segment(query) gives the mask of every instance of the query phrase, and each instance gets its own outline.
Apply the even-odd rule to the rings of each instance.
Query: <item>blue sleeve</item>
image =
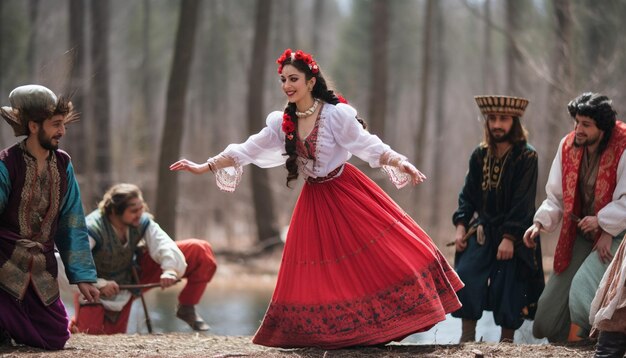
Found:
[[[55,242],[65,266],[66,272],[69,282],[73,284],[83,282],[96,282],[97,278],[95,266],[89,244],[84,214],[82,206],[79,187],[74,174],[71,162],[67,169],[67,192],[62,201],[59,216],[58,228],[55,237]]]
[[[11,184],[9,175],[8,170],[6,166],[3,161],[0,161],[0,214],[3,213],[8,201],[11,190]]]

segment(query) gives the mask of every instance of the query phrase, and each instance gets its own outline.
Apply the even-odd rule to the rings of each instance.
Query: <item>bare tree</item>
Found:
[[[299,25],[297,21],[296,21],[298,17],[296,7],[297,1],[287,0],[283,6],[285,6],[287,16],[286,17],[286,23],[288,26],[286,30],[286,34],[290,45],[297,48],[300,47],[299,39],[298,34]]]
[[[72,128],[67,133],[67,144],[72,155],[73,164],[77,169],[77,173],[85,172],[89,161],[87,158],[86,135],[84,96],[85,66],[86,53],[85,46],[85,4],[84,0],[69,0],[68,5],[69,9],[69,48],[68,55],[70,58],[70,63],[68,83],[66,89],[66,93],[71,95],[73,105],[76,111],[81,114],[82,120],[72,124]],[[85,190],[83,195],[88,194]]]
[[[182,137],[184,130],[185,106],[187,94],[190,70],[195,46],[195,38],[197,30],[197,22],[199,10],[199,0],[182,0],[180,12],[172,66],[167,91],[165,120],[161,143],[161,150],[158,164],[157,197],[155,214],[163,229],[172,235],[176,235],[176,208],[178,200],[178,183],[177,176],[169,170],[169,165],[180,158]]]
[[[316,24],[322,24],[324,17],[323,19],[325,0],[314,0],[313,9],[313,18]],[[321,35],[322,31],[319,31],[319,26],[314,26],[313,30],[311,31],[313,36],[312,41],[312,51],[318,54],[318,57],[321,56]]]
[[[444,124],[446,117],[444,100],[445,100],[446,85],[448,68],[448,62],[443,45],[445,42],[445,19],[443,15],[442,2],[436,1],[434,5],[435,36],[434,37],[434,52],[436,60],[435,103],[435,132],[436,138],[433,154],[433,166],[432,177],[436,179],[432,183],[432,204],[430,221],[431,227],[436,227],[441,223],[440,212],[444,182],[438,178],[443,178],[444,164],[441,159],[441,153],[445,151],[446,147],[446,143],[444,140]]]
[[[149,125],[153,117],[152,104],[153,86],[151,66],[151,38],[150,34],[151,28],[151,0],[143,0],[142,31],[142,64],[141,68],[142,108],[142,123],[147,130],[139,136],[139,149],[148,148],[152,147],[157,144],[155,140],[158,132],[156,126]],[[143,164],[141,169],[146,169],[153,162],[148,159],[149,151],[142,151],[141,155],[147,157],[139,162]]]
[[[483,94],[487,94],[491,91],[495,90],[495,86],[493,64],[492,36],[491,19],[491,0],[485,0],[483,6],[483,11],[485,19],[483,39],[484,37],[484,45],[482,60],[482,70],[483,90]]]
[[[95,164],[95,187],[94,200],[100,197],[112,183],[111,170],[110,117],[109,68],[109,10],[110,3],[106,1],[94,0],[90,4],[90,9],[92,29],[91,36],[91,58],[92,62],[91,103],[93,107],[93,121],[95,125]]]
[[[29,74],[30,78],[36,81],[37,75],[36,55],[37,43],[36,45],[38,35],[39,25],[38,18],[39,4],[39,0],[29,0],[30,33],[28,47],[27,59],[29,70]]]
[[[568,98],[572,96],[573,92],[573,68],[571,48],[573,26],[572,22],[571,5],[568,0],[553,0],[553,7],[555,23],[553,36],[554,42],[551,63],[552,80],[550,82],[550,88],[548,96],[548,101],[549,115],[547,119],[548,125],[546,148],[553,154],[556,150],[556,145],[561,137],[568,128],[563,126],[563,116]],[[541,173],[548,173],[552,161],[544,159]],[[543,187],[547,178],[541,176],[538,187]]]
[[[506,89],[508,94],[520,96],[520,88],[518,81],[520,60],[522,56],[516,42],[512,41],[506,41]],[[506,16],[505,14],[506,31],[507,35],[512,38],[515,38],[520,28],[520,13],[519,9],[520,5],[520,0],[506,0],[505,6]]]
[[[255,27],[252,52],[255,58],[254,64],[250,66],[248,77],[247,114],[248,129],[250,133],[257,132],[261,128],[263,113],[264,90],[258,90],[264,88],[266,71],[262,70],[266,67],[268,53],[268,42],[272,0],[257,0]],[[259,243],[272,243],[279,237],[279,232],[276,226],[276,219],[270,185],[269,174],[264,170],[252,165],[251,172],[253,201],[255,212],[255,219],[257,226]]]
[[[389,31],[389,23],[390,3],[385,0],[374,0],[371,5],[372,19],[370,26],[371,40],[371,52],[370,52],[372,71],[372,83],[370,91],[369,108],[369,122],[371,127],[371,131],[384,139],[384,130],[385,126],[384,121],[387,108],[388,55]]]
[[[415,148],[415,163],[418,168],[422,167],[424,163],[424,151],[426,147],[426,135],[428,119],[429,101],[429,94],[431,67],[431,51],[434,4],[435,0],[427,0],[424,14],[423,23],[422,50],[422,63],[421,74],[420,97],[420,105],[419,116],[417,119],[419,124],[417,130]],[[413,204],[415,208],[418,201],[416,197]],[[418,192],[416,189],[416,196]]]

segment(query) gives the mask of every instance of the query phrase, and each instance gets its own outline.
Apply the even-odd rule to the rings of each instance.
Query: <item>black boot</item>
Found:
[[[601,331],[599,335],[598,342],[596,347],[595,358],[623,358],[626,352],[626,334],[618,332]]]

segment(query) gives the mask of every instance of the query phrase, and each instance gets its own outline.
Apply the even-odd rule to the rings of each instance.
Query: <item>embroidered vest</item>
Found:
[[[130,284],[134,282],[132,276],[132,266],[134,262],[134,256],[139,243],[143,237],[150,222],[149,216],[145,214],[142,216],[139,227],[130,227],[128,233],[128,243],[126,246],[121,243],[116,234],[110,222],[101,214],[98,209],[87,216],[86,219],[89,235],[96,241],[96,245],[92,251],[98,277],[115,281],[119,284]]]
[[[32,282],[35,291],[45,306],[53,303],[60,295],[57,281],[58,269],[54,253],[54,237],[57,227],[61,203],[67,191],[67,170],[70,160],[69,155],[62,151],[55,149],[48,165],[49,184],[48,209],[39,219],[36,230],[32,221],[38,216],[32,214],[35,206],[32,196],[34,188],[38,185],[36,160],[24,152],[21,142],[0,152],[0,159],[5,165],[8,171],[11,190],[4,210],[0,215],[0,288],[19,300],[23,299],[30,282]]]
[[[577,230],[577,222],[572,219],[571,214],[580,215],[580,201],[578,189],[579,172],[583,154],[583,148],[574,146],[575,132],[571,132],[564,141],[562,151],[562,177],[563,199],[563,220],[561,230],[555,252],[554,263],[554,272],[561,273],[568,267],[572,257],[572,252]],[[622,154],[626,147],[626,124],[621,121],[617,121],[607,146],[601,155],[595,187],[595,204],[593,209],[595,214],[611,201],[617,182],[617,168]],[[594,239],[599,239],[599,232]]]

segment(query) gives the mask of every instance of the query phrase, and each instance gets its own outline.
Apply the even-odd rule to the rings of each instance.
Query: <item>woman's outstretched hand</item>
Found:
[[[169,169],[173,171],[188,171],[195,174],[201,174],[205,173],[210,170],[209,166],[207,162],[200,164],[190,161],[186,159],[182,159],[170,165]]]
[[[426,176],[417,169],[414,165],[409,162],[405,160],[404,160],[400,162],[399,168],[404,172],[410,175],[412,184],[415,185],[419,184],[426,180]]]

